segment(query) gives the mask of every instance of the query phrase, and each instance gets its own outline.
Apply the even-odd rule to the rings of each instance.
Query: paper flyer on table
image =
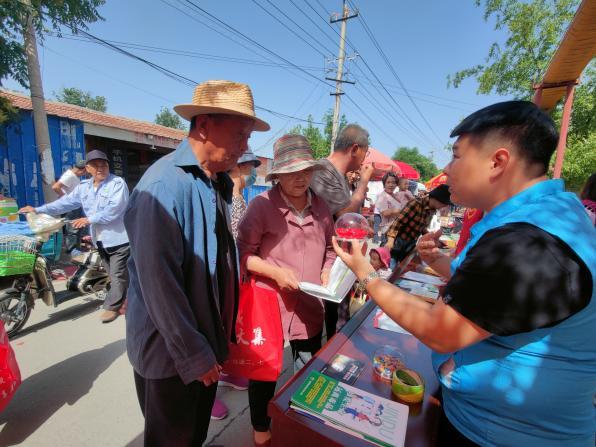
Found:
[[[403,278],[419,282],[433,285],[438,286],[442,286],[446,284],[441,278],[431,275],[416,272],[412,271],[409,271],[402,275],[402,279]]]
[[[400,447],[404,445],[409,410],[407,406],[381,397],[338,381],[316,371],[311,371],[309,375],[298,390],[294,394],[291,399],[291,407],[325,421],[330,422],[361,436],[368,441],[378,445],[390,447]]]
[[[311,283],[303,282],[299,283],[300,290],[312,296],[334,302],[338,303],[341,302],[348,293],[356,280],[356,276],[339,257],[337,257],[330,271],[329,280],[327,287],[325,287]]]

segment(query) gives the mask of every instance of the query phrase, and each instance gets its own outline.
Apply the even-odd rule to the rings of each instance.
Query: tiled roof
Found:
[[[187,135],[186,131],[171,128],[144,121],[136,120],[95,111],[90,109],[70,104],[45,100],[45,107],[47,114],[77,120],[88,123],[105,126],[146,134],[158,136],[180,141]],[[23,94],[5,90],[0,90],[0,95],[8,98],[15,107],[25,110],[32,110],[32,105],[30,97]]]

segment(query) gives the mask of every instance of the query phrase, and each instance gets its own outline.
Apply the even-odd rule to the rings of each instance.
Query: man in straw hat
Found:
[[[177,105],[174,110],[191,123],[188,138],[184,139],[174,152],[162,158],[149,168],[133,192],[125,217],[125,224],[130,236],[131,256],[127,319],[127,351],[132,364],[138,397],[145,420],[145,445],[176,446],[202,445],[206,437],[221,368],[228,355],[228,342],[235,339],[234,328],[238,302],[237,255],[231,231],[228,208],[232,197],[232,182],[225,172],[236,166],[238,158],[248,149],[247,143],[252,131],[269,131],[269,125],[255,116],[252,93],[247,85],[220,80],[204,82],[196,87],[191,104]]]

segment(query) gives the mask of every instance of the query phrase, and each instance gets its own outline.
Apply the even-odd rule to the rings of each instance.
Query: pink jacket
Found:
[[[240,223],[237,241],[241,262],[241,270],[246,273],[246,261],[249,256],[255,255],[272,264],[294,270],[299,280],[319,284],[322,270],[331,267],[336,257],[331,241],[334,231],[334,223],[327,205],[313,193],[311,213],[300,225],[280,194],[279,185],[252,200],[244,217]],[[278,299],[280,307],[284,337],[289,340],[310,338],[322,331],[324,319],[324,308],[321,300],[301,292],[279,292],[275,282],[265,278],[257,278],[257,285],[266,287],[278,291]]]

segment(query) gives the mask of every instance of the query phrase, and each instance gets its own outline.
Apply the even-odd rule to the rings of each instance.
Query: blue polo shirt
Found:
[[[469,244],[452,263],[453,276],[446,288],[444,301],[493,335],[483,341],[451,354],[433,354],[433,365],[442,387],[445,413],[455,428],[472,441],[484,446],[594,446],[596,423],[593,396],[596,390],[596,304],[594,289],[596,281],[596,233],[577,196],[565,192],[562,180],[547,180],[530,187],[496,207],[472,228]],[[452,356],[454,369],[444,376],[439,367]]]

